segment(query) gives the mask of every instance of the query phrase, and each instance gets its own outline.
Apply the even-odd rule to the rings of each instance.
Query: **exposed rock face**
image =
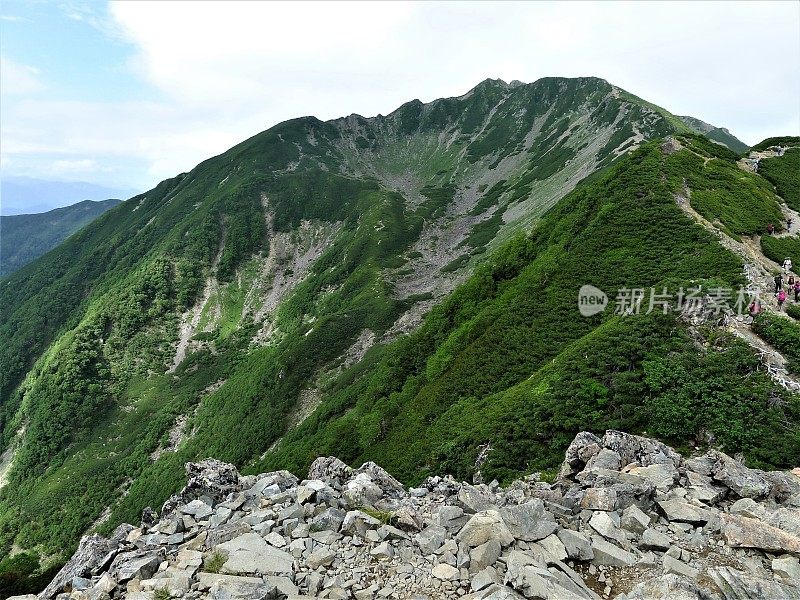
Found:
[[[188,485],[165,504],[159,517],[150,510],[139,527],[121,525],[110,540],[96,535],[84,537],[74,557],[39,597],[63,600],[151,600],[162,597],[213,600],[307,598],[380,598],[563,599],[681,599],[800,598],[800,475],[789,473],[767,473],[750,469],[718,451],[686,460],[658,441],[611,430],[602,438],[587,432],[578,435],[568,449],[557,483],[550,485],[528,477],[509,486],[459,483],[450,477],[433,477],[408,490],[379,466],[370,462],[355,470],[333,457],[316,459],[304,482],[284,471],[243,478],[233,466],[213,460],[187,464]]]

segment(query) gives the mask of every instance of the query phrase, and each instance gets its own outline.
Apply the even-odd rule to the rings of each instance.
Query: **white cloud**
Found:
[[[74,161],[95,160],[99,170],[112,163],[114,175],[136,178],[115,183],[147,186],[183,170],[280,121],[309,113],[325,119],[357,112],[366,115],[389,112],[405,101],[462,94],[487,76],[532,81],[543,76],[598,75],[678,114],[689,114],[730,129],[751,144],[766,136],[800,132],[800,3],[518,3],[440,2],[436,3],[112,2],[107,13],[82,3],[66,5],[68,16],[97,28],[110,37],[130,43],[134,51],[127,68],[144,83],[141,97],[114,103],[91,97],[80,101],[21,97],[3,109],[3,163],[34,169],[39,156],[50,169],[54,160]],[[42,89],[38,72],[12,63],[11,87],[29,94]],[[3,85],[6,89],[6,64],[3,60]]]
[[[15,62],[4,56],[0,56],[0,90],[4,96],[6,95],[10,96],[27,95],[44,90],[44,86],[40,79],[40,73],[37,68]]]

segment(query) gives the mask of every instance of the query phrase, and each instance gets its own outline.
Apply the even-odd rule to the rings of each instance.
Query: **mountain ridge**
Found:
[[[302,469],[313,453],[333,444],[338,455],[353,461],[368,447],[381,448],[405,480],[420,477],[429,464],[463,474],[491,426],[508,437],[487,466],[502,478],[552,460],[569,432],[561,431],[546,443],[507,430],[502,412],[528,393],[524,380],[534,376],[542,384],[588,368],[603,382],[580,391],[579,398],[597,397],[590,429],[611,419],[601,398],[618,384],[599,364],[581,365],[581,345],[611,352],[629,335],[655,354],[672,351],[683,361],[694,351],[685,336],[668,334],[684,327],[671,321],[642,324],[576,320],[564,300],[583,272],[616,285],[645,265],[647,281],[701,277],[740,282],[740,265],[707,234],[695,232],[669,195],[689,176],[699,201],[714,194],[699,154],[764,207],[766,219],[779,213],[771,186],[757,174],[741,173],[723,147],[681,131],[691,149],[666,156],[656,140],[677,132],[676,119],[628,98],[601,80],[557,78],[512,87],[489,83],[468,96],[403,105],[387,117],[299,118],[276,125],[111,210],[63,244],[0,284],[0,299],[7,308],[0,322],[3,403],[0,407],[5,484],[0,493],[0,541],[54,555],[73,545],[88,526],[104,528],[160,503],[180,485],[183,461],[206,452],[251,470],[275,460]],[[420,419],[441,435],[439,448],[428,436],[406,445]],[[783,455],[757,446],[750,452],[765,464],[783,464]],[[760,399],[770,383],[755,375],[741,387]],[[757,373],[758,367],[738,345],[733,353],[743,373]],[[640,393],[675,394],[671,387],[636,381]],[[316,448],[286,445],[311,428]],[[556,256],[568,265],[567,249],[583,259],[559,275]],[[661,236],[675,246],[661,247],[662,258],[646,248]],[[640,260],[626,259],[606,243],[611,238]],[[483,425],[473,419],[481,404],[492,418]],[[482,398],[458,395],[467,381]],[[627,368],[642,378],[640,355]],[[547,291],[539,312],[532,290]],[[599,261],[606,254],[625,269]],[[79,491],[70,482],[90,481]],[[696,368],[714,370],[711,360]]]
[[[100,201],[86,200],[65,207],[53,209],[44,213],[9,215],[0,216],[0,228],[2,232],[0,247],[0,277],[13,272],[48,251],[107,210],[123,201],[119,199],[98,200]]]

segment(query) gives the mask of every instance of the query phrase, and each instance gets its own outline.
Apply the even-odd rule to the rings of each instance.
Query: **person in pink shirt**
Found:
[[[786,298],[786,292],[782,289],[777,293],[778,309],[782,310],[783,303],[785,302]]]

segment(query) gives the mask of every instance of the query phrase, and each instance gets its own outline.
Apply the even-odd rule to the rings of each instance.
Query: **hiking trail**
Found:
[[[720,244],[743,259],[744,273],[748,282],[747,289],[757,295],[764,310],[788,319],[788,315],[779,309],[774,291],[773,273],[781,270],[781,266],[764,255],[761,249],[761,235],[742,236],[740,241],[733,238],[724,231],[720,223],[712,223],[690,205],[691,191],[685,181],[681,192],[675,195],[676,202],[683,212],[719,239]],[[738,315],[732,313],[726,321],[726,326],[729,331],[750,345],[758,354],[768,374],[776,383],[789,390],[800,391],[800,377],[791,375],[786,368],[786,357],[751,330],[749,315]],[[786,219],[792,218],[792,229],[776,234],[776,238],[800,233],[800,214],[781,202],[781,209]],[[743,159],[738,165],[744,170],[755,172]],[[787,303],[791,302],[791,295],[787,294]]]

